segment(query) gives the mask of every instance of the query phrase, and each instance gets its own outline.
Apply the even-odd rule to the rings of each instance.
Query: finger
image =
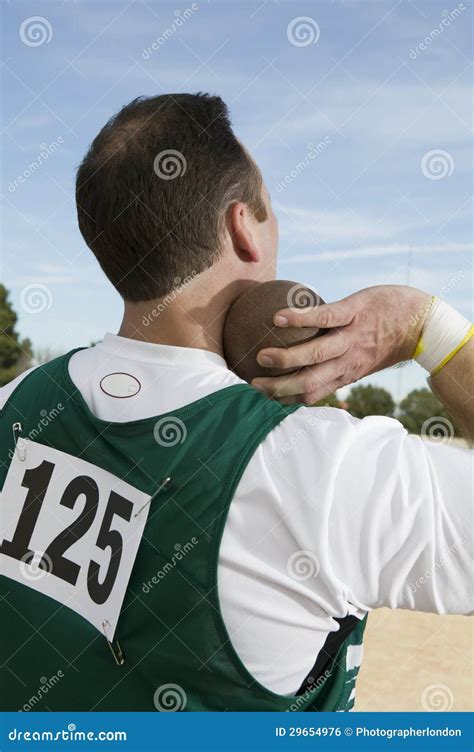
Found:
[[[278,326],[287,327],[293,326],[298,327],[309,327],[330,328],[344,326],[350,323],[356,312],[354,301],[346,298],[340,301],[316,306],[298,309],[290,308],[283,309],[275,313],[273,320],[274,324]]]
[[[252,381],[252,385],[262,390],[269,396],[279,399],[283,397],[312,394],[316,392],[326,395],[325,387],[340,378],[343,373],[343,357],[332,359],[316,366],[309,366],[288,374],[274,377],[259,377]]]
[[[334,331],[315,338],[307,342],[287,348],[266,348],[260,351],[257,356],[257,362],[264,367],[289,368],[300,368],[320,363],[344,354],[349,348],[349,337],[342,331]]]

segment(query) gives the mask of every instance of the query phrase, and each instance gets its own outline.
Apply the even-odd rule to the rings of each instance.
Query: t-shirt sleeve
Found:
[[[397,420],[375,416],[351,422],[351,435],[337,459],[328,515],[328,553],[333,576],[339,582],[347,601],[357,607],[369,609],[383,606],[439,613],[467,614],[473,611],[472,564],[472,453],[467,449],[425,441],[417,436],[409,435]]]

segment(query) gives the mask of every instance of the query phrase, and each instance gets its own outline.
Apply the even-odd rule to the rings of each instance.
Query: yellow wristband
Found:
[[[471,338],[474,334],[474,325],[472,325],[470,329],[463,339],[438,365],[432,372],[431,370],[430,376],[432,377],[438,373],[461,349]]]

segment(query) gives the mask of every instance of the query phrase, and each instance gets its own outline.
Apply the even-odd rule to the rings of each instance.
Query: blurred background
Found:
[[[472,157],[470,95],[472,64],[472,3],[428,0],[324,0],[309,2],[274,0],[203,0],[180,3],[151,0],[57,0],[30,2],[3,0],[1,8],[2,160],[2,245],[0,299],[0,386],[23,370],[75,347],[86,346],[119,327],[122,304],[80,236],[76,221],[74,194],[75,171],[91,140],[114,112],[136,96],[185,91],[219,93],[230,107],[235,130],[262,169],[280,225],[279,277],[307,283],[330,302],[366,286],[383,283],[412,284],[441,297],[468,317],[472,317]],[[471,710],[472,619],[386,612],[371,614],[357,708],[361,710]],[[409,430],[435,441],[463,443],[448,415],[426,387],[425,373],[415,363],[376,374],[326,400],[359,416],[382,413],[399,418]]]

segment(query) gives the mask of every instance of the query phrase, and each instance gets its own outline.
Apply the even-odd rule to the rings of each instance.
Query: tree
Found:
[[[9,300],[8,292],[4,285],[0,284],[0,386],[5,385],[28,367],[32,356],[31,349],[31,344],[28,339],[20,340],[15,328],[17,320],[17,316],[13,309]]]
[[[347,410],[354,416],[360,418],[372,415],[386,415],[391,416],[392,412],[395,408],[395,404],[390,393],[383,388],[371,385],[360,385],[352,388],[347,398]]]
[[[334,393],[331,393],[324,398],[313,404],[313,406],[325,406],[341,408],[342,404]]]
[[[433,392],[426,388],[412,390],[400,403],[399,410],[398,419],[410,433],[420,434],[427,431],[427,427],[426,422],[435,417],[439,417],[450,423],[453,427],[454,433],[459,433],[453,425],[452,420],[449,414]],[[443,421],[440,421],[440,430],[442,430]]]

